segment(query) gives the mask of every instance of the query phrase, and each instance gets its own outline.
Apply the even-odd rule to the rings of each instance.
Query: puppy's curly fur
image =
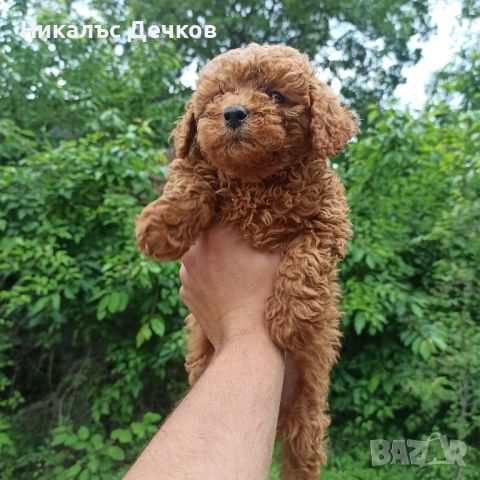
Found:
[[[307,57],[290,47],[251,45],[244,49],[235,49],[216,57],[201,71],[197,89],[187,105],[185,114],[177,123],[173,134],[176,152],[162,196],[144,209],[136,221],[138,246],[146,256],[160,260],[180,259],[202,231],[214,222],[236,225],[254,247],[268,250],[279,249],[283,256],[276,277],[273,294],[266,304],[266,318],[268,329],[275,343],[293,357],[300,373],[300,380],[292,403],[280,412],[278,435],[282,442],[282,480],[312,480],[318,478],[320,465],[326,462],[324,442],[329,421],[326,398],[329,384],[329,371],[337,359],[340,342],[336,262],[343,257],[351,232],[344,190],[336,174],[327,169],[327,159],[340,151],[356,131],[355,117],[324,84],[317,80]],[[186,365],[192,385],[209,363],[213,350],[193,316],[186,319],[189,335]],[[238,128],[231,128],[224,119],[225,108],[240,105],[249,113]]]

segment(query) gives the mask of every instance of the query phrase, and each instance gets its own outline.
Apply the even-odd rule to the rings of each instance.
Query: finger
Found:
[[[186,289],[184,285],[182,285],[179,290],[179,296],[182,302],[189,308],[188,302],[189,303],[187,290]]]
[[[188,272],[184,264],[182,262],[182,264],[179,271],[179,277],[182,284],[183,285],[185,285],[187,281]]]
[[[179,297],[180,299],[189,310],[192,311],[192,296],[188,286],[184,285],[182,285],[179,290]]]

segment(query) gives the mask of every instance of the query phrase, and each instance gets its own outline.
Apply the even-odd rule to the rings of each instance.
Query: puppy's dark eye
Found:
[[[281,104],[285,102],[285,99],[279,92],[275,91],[271,91],[273,92],[269,92],[268,94],[272,99],[275,103]]]

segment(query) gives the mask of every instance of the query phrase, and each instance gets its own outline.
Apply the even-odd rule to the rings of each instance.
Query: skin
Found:
[[[211,480],[221,479],[258,480],[268,478],[273,449],[285,370],[285,355],[272,343],[265,326],[265,303],[272,292],[274,276],[280,260],[279,254],[261,252],[250,247],[237,231],[226,227],[215,226],[203,234],[184,256],[180,274],[181,283],[180,296],[196,318],[215,349],[215,354],[207,369],[162,427],[126,475],[125,480],[150,479],[186,480],[204,478]]]

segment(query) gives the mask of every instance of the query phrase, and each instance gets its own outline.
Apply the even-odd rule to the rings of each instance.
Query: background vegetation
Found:
[[[189,92],[179,81],[182,68],[192,60],[200,64],[221,50],[248,43],[285,41],[316,57],[320,66],[342,80],[342,93],[360,113],[363,125],[358,139],[335,164],[347,186],[356,234],[341,272],[344,283],[344,345],[341,360],[334,372],[330,402],[333,414],[330,461],[324,479],[478,478],[480,463],[480,264],[480,71],[479,38],[473,37],[452,63],[434,77],[427,105],[419,113],[391,104],[393,90],[402,80],[401,69],[418,61],[420,52],[409,48],[411,37],[426,38],[433,30],[427,0],[329,1],[233,0],[185,2],[96,0],[89,4],[97,20],[80,17],[73,2],[21,0],[0,11],[0,473],[1,479],[119,479],[185,389],[182,320],[186,312],[178,299],[178,264],[145,261],[135,249],[133,218],[154,196],[165,175],[169,131]],[[18,37],[20,20],[27,18],[41,24],[96,23],[128,25],[133,19],[166,24],[216,24],[218,37],[210,40],[150,40],[146,43],[91,39],[45,39],[27,42]],[[405,467],[400,465],[371,468],[369,441],[373,439],[425,439],[437,431],[468,444],[467,466],[459,472],[452,466]],[[472,0],[463,3],[464,18],[478,19],[480,9]],[[429,460],[442,454],[432,450]]]

